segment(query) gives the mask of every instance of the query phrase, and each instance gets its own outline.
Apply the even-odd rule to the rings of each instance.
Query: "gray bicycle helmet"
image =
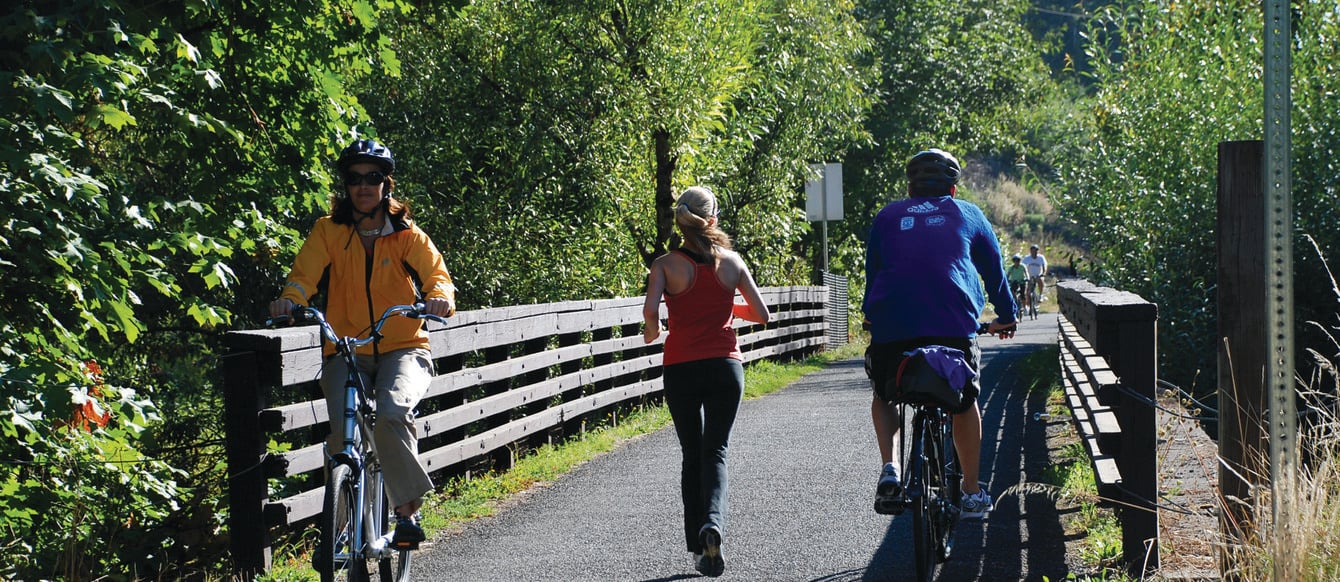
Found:
[[[347,172],[349,167],[355,163],[366,162],[378,164],[386,175],[394,174],[395,163],[390,149],[374,140],[368,139],[362,139],[352,143],[341,152],[337,162],[337,167],[341,173]]]
[[[932,148],[917,153],[907,163],[906,172],[914,195],[940,195],[947,194],[949,189],[957,184],[961,173],[961,167],[957,159],[947,152],[936,148]]]

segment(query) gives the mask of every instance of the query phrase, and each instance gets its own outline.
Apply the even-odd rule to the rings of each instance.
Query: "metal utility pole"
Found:
[[[1266,223],[1267,353],[1265,381],[1269,392],[1269,426],[1271,475],[1274,491],[1272,507],[1276,527],[1287,524],[1293,499],[1297,461],[1296,445],[1298,433],[1295,395],[1292,258],[1291,145],[1290,111],[1291,107],[1290,56],[1292,37],[1290,4],[1288,0],[1265,0],[1264,95],[1265,192],[1267,204]],[[1276,580],[1292,579],[1296,572],[1285,573],[1276,571]],[[1277,569],[1285,564],[1276,561]]]

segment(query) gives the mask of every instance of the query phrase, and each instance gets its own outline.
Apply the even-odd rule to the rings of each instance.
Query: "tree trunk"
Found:
[[[670,132],[662,128],[655,131],[653,136],[656,160],[655,177],[656,181],[655,200],[656,224],[656,237],[651,255],[643,257],[645,262],[649,267],[653,260],[666,252],[668,247],[674,244],[677,238],[674,229],[674,197],[672,181],[678,158],[672,149]]]

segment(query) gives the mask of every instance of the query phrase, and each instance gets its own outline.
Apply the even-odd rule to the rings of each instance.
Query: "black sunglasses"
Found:
[[[382,184],[386,180],[386,175],[379,171],[373,171],[365,174],[361,174],[354,172],[349,172],[344,175],[344,183],[346,187],[358,186],[363,183],[374,186]]]

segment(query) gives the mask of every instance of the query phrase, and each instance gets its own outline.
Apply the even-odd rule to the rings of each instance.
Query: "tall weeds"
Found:
[[[1258,485],[1247,505],[1252,523],[1242,525],[1230,534],[1223,547],[1225,577],[1238,580],[1309,581],[1340,581],[1340,415],[1336,404],[1340,386],[1337,364],[1340,360],[1340,342],[1335,338],[1340,326],[1309,322],[1329,344],[1326,348],[1306,348],[1313,365],[1311,374],[1299,374],[1298,383],[1306,388],[1301,392],[1300,430],[1294,443],[1300,461],[1295,475],[1281,475],[1281,482],[1270,483],[1271,465],[1265,454],[1256,460],[1254,474],[1246,477]],[[1340,312],[1340,289],[1327,266],[1331,287]],[[1324,265],[1326,260],[1316,242],[1308,238]]]

